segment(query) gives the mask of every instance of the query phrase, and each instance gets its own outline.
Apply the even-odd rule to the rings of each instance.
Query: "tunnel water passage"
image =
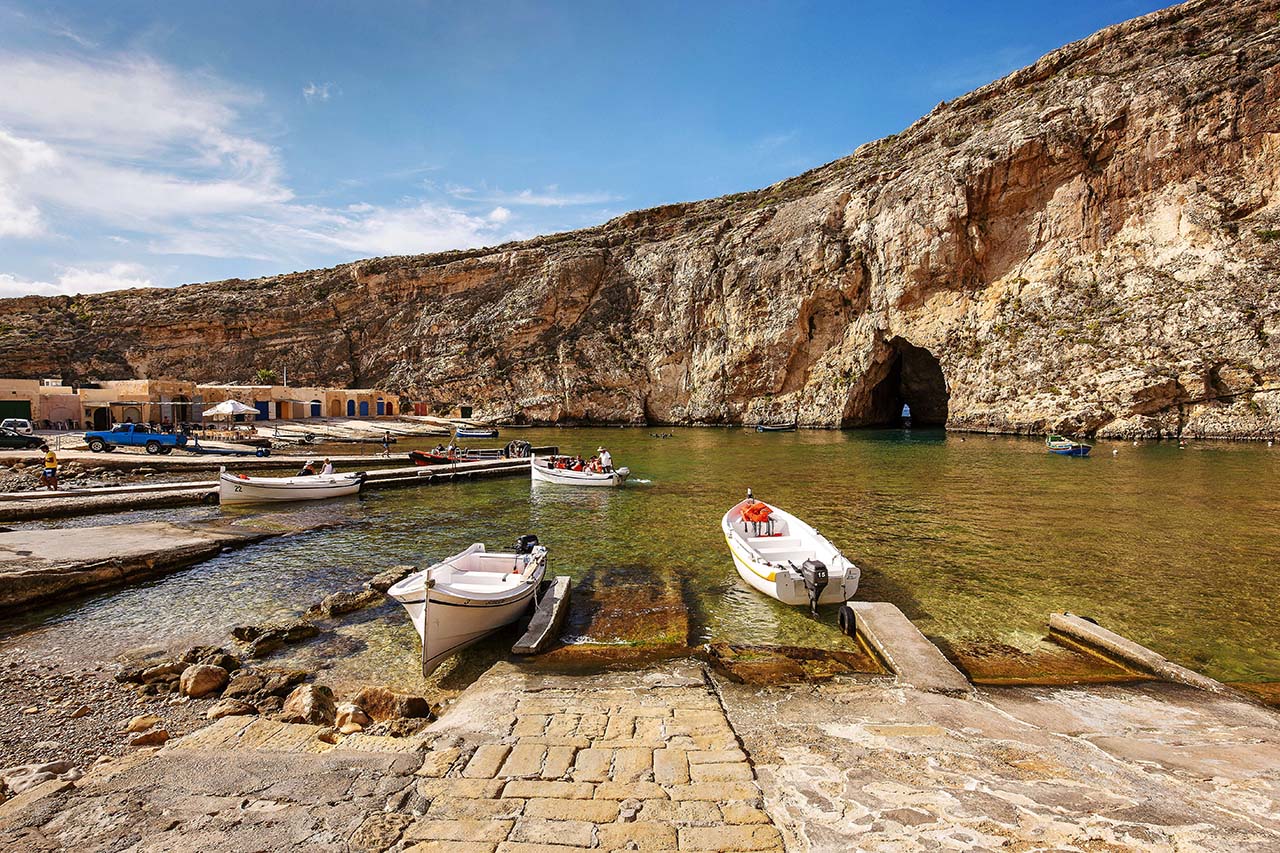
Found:
[[[891,354],[886,372],[872,389],[869,404],[864,416],[858,419],[857,426],[895,426],[901,423],[904,403],[910,407],[913,426],[943,426],[947,421],[949,395],[940,363],[927,349],[915,346],[901,337],[895,337],[889,343]]]

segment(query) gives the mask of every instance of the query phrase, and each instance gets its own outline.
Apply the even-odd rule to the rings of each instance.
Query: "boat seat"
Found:
[[[769,549],[773,550],[784,549],[793,549],[800,545],[801,541],[799,537],[787,536],[760,536],[758,537],[748,537],[747,541],[753,548],[760,549]]]

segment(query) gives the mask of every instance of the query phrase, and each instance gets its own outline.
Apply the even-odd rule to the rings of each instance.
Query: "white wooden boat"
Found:
[[[630,475],[629,467],[616,468],[610,473],[596,473],[588,471],[577,471],[555,467],[557,456],[534,457],[531,466],[531,477],[534,482],[547,482],[568,485],[598,487],[612,487],[621,486]]]
[[[841,554],[834,545],[805,522],[774,506],[755,500],[748,491],[748,498],[731,508],[722,518],[722,530],[739,575],[752,587],[785,603],[794,605],[807,604],[813,609],[819,604],[844,602],[855,595],[860,577],[860,569]],[[752,521],[753,507],[768,507],[767,521]]]
[[[364,473],[351,473],[278,478],[274,477],[252,477],[242,474],[232,474],[221,468],[219,478],[219,496],[221,504],[316,500],[352,495],[358,493],[365,478]]]
[[[521,537],[515,552],[489,553],[482,543],[474,544],[462,552],[404,579],[391,587],[386,593],[404,606],[422,642],[422,663],[424,676],[436,669],[446,658],[520,618],[534,602],[536,592],[545,574],[547,549],[539,544],[535,536]]]

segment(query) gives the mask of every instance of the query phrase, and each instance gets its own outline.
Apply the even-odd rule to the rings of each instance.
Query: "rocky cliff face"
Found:
[[[30,298],[0,302],[0,375],[63,375],[65,379],[178,376],[209,380],[246,379],[257,365],[285,365],[299,382],[385,385],[436,405],[473,404],[478,415],[539,421],[782,422],[835,427],[889,422],[907,400],[919,418],[961,429],[1035,432],[1049,428],[1117,434],[1253,437],[1280,433],[1280,0],[1193,2],[1104,30],[932,112],[898,135],[865,145],[851,156],[760,191],[631,213],[596,228],[483,250],[373,260],[271,278],[72,298]]]

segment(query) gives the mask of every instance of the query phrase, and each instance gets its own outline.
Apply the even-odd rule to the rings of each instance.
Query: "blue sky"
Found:
[[[1167,5],[1136,0],[1109,2],[508,2],[19,2],[0,0],[0,295],[69,293],[262,275],[326,266],[363,257],[483,245],[595,224],[628,210],[758,188],[847,154],[864,142],[898,131],[932,108],[1102,27]]]

